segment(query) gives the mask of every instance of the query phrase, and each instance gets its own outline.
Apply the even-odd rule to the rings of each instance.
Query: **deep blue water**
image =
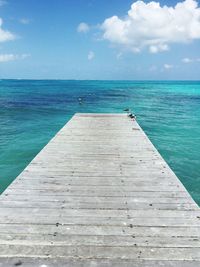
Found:
[[[153,143],[189,191],[196,201],[200,204],[200,89],[200,82],[179,81],[175,82],[143,81],[139,82],[125,81],[77,81],[43,80],[39,81],[27,80],[0,80],[0,191],[4,190],[42,148],[70,118],[75,112],[123,112],[123,108],[130,107],[137,115],[137,119]],[[83,104],[80,106],[78,99],[80,96],[83,100]]]

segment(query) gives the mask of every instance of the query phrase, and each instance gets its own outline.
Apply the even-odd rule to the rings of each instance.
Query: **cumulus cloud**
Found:
[[[81,33],[85,33],[89,32],[90,28],[90,26],[86,23],[83,22],[79,24],[77,28],[77,32]]]
[[[124,18],[120,18],[117,16],[113,16],[106,19],[101,26],[103,33],[103,38],[114,44],[135,52],[139,52],[146,48],[152,53],[156,53],[168,50],[173,43],[187,43],[200,38],[200,9],[196,0],[185,0],[185,1],[177,3],[175,7],[160,6],[160,3],[153,1],[147,4],[142,1],[138,1],[132,4],[131,8],[128,13]]]
[[[16,38],[14,34],[6,30],[2,29],[3,20],[0,18],[0,42],[4,42],[8,41],[13,40]]]
[[[188,57],[184,58],[183,57],[182,62],[187,64],[190,63],[196,62],[200,62],[200,58],[186,58]]]
[[[0,63],[6,62],[13,61],[21,59],[24,59],[30,56],[29,54],[16,55],[14,54],[0,54]]]
[[[187,58],[183,58],[182,61],[184,63],[192,63],[193,61],[193,59]]]
[[[164,69],[168,70],[173,68],[173,65],[169,64],[164,64]]]
[[[95,56],[95,53],[92,51],[91,50],[88,54],[88,60],[93,60]]]

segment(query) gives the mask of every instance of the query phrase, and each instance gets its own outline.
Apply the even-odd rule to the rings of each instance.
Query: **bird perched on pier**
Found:
[[[123,112],[127,112],[127,116],[131,118],[131,119],[135,119],[136,117],[131,111],[131,109],[127,108],[123,110],[125,111]]]
[[[131,113],[127,116],[130,117],[131,119],[135,119],[137,117],[133,114]]]

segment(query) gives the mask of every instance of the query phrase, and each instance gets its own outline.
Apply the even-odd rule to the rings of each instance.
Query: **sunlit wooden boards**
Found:
[[[149,140],[135,120],[129,118],[123,114],[76,114],[57,134],[7,189],[0,197],[0,267],[21,266],[61,267],[65,266],[76,267],[84,266],[147,267],[167,266],[188,267],[200,267],[200,210],[189,194]]]

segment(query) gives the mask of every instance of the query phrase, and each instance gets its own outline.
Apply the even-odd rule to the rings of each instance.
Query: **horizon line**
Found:
[[[189,81],[200,82],[200,79],[182,79],[184,80],[178,79],[167,79],[169,80],[163,79],[69,79],[71,78],[67,79],[49,78],[0,78],[0,81],[10,80],[21,81],[19,80],[36,81],[45,81],[43,80],[50,81],[129,81],[136,82],[145,81],[149,82],[158,81],[163,81],[167,82],[174,81]]]

